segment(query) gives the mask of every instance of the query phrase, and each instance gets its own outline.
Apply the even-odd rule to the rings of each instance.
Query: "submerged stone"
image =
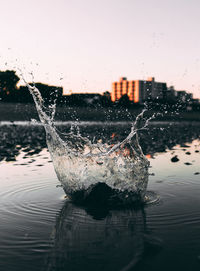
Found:
[[[103,207],[107,206],[115,208],[120,207],[133,205],[137,203],[143,203],[142,198],[140,194],[135,192],[122,191],[115,189],[113,189],[106,184],[104,183],[98,183],[94,185],[91,185],[87,190],[83,190],[74,192],[71,196],[72,201],[75,203],[90,206]]]
[[[176,154],[175,156],[171,158],[171,162],[178,162],[179,160]]]
[[[6,157],[6,161],[8,162],[12,161],[16,161],[16,158],[13,156],[8,156],[10,157]]]

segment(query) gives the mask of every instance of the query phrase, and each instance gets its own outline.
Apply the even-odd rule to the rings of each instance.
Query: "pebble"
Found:
[[[171,162],[178,162],[179,160],[176,154],[175,156],[171,158]]]

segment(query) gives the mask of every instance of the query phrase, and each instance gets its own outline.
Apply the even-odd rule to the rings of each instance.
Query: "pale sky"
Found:
[[[0,70],[18,68],[22,69],[27,80],[31,80],[28,73],[33,71],[35,81],[40,81],[49,84],[62,85],[65,91],[94,92],[111,90],[111,82],[116,81],[123,75],[130,80],[143,79],[154,75],[156,81],[167,82],[168,86],[173,85],[176,90],[186,90],[194,93],[195,97],[200,97],[200,0],[194,0],[70,0],[0,0]]]

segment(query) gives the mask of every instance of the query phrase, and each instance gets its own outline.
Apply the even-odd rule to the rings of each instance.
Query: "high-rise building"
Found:
[[[151,77],[146,80],[134,80],[128,81],[126,77],[121,77],[119,81],[117,82],[113,82],[112,85],[111,100],[114,101],[119,100],[124,94],[128,95],[130,101],[132,101],[136,103],[141,103],[145,102],[148,98],[153,99],[164,99],[162,98],[166,96],[163,94],[167,91],[167,87],[166,83],[156,82],[154,77]]]

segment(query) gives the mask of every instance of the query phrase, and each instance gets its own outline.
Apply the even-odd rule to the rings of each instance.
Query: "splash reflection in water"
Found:
[[[52,237],[54,242],[52,249],[48,256],[46,270],[50,271],[55,270],[107,270],[111,271],[124,270],[134,267],[143,256],[147,240],[147,230],[145,213],[143,209],[137,210],[130,209],[121,211],[119,210],[115,210],[109,211],[104,209],[98,210],[86,210],[69,203],[65,204],[57,218],[54,232]]]

